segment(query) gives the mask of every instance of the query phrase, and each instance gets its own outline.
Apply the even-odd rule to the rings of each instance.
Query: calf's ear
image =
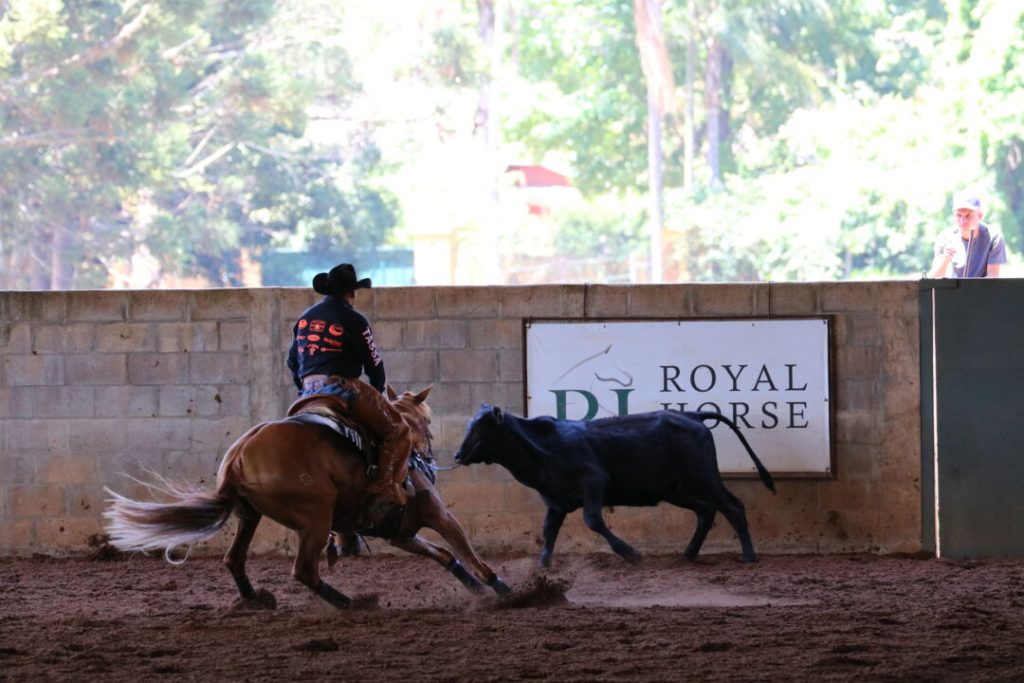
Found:
[[[496,406],[491,409],[491,413],[495,420],[497,424],[502,424],[504,420],[504,416],[502,410]]]

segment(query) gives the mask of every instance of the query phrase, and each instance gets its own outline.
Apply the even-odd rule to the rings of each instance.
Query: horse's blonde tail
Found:
[[[146,551],[163,549],[166,558],[171,561],[171,551],[178,546],[190,546],[216,534],[227,522],[234,506],[234,499],[226,494],[179,487],[161,478],[159,484],[142,484],[172,500],[166,503],[137,501],[119,494],[105,487],[106,492],[112,497],[107,499],[107,508],[102,515],[107,519],[105,526],[112,545],[123,551]]]

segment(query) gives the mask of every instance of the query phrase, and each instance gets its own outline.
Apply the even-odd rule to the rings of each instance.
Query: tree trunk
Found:
[[[718,188],[722,186],[720,157],[721,133],[720,127],[721,119],[721,99],[723,56],[724,50],[717,38],[712,38],[709,44],[705,72],[705,102],[708,150],[707,155],[710,174],[710,181],[712,188]]]
[[[661,18],[661,6],[657,0],[634,0],[634,18],[637,46],[647,87],[648,117],[648,162],[650,217],[650,282],[655,283],[663,281],[664,249],[663,242],[664,222],[663,199],[662,120],[666,111],[675,112],[674,83],[671,65],[665,44]]]
[[[684,113],[684,189],[687,195],[692,195],[694,184],[694,171],[695,149],[694,134],[695,118],[694,93],[696,50],[696,0],[689,0],[688,7],[688,16],[686,66],[686,83],[685,87],[686,107]]]
[[[48,232],[38,232],[29,247],[31,258],[31,267],[29,274],[30,288],[34,290],[52,290],[51,274],[52,270],[52,235]]]
[[[502,282],[501,275],[499,230],[500,226],[499,195],[500,171],[498,167],[498,149],[499,139],[497,123],[497,104],[493,86],[500,58],[498,36],[499,29],[497,0],[477,0],[478,16],[478,34],[488,56],[488,73],[482,78],[478,93],[478,104],[474,119],[474,132],[482,135],[484,150],[483,158],[486,189],[488,199],[480,227],[483,240],[481,257],[484,261],[479,272],[484,283],[495,284]]]
[[[474,119],[474,132],[482,132],[485,142],[489,144],[492,136],[492,131],[490,119],[491,109],[493,70],[494,65],[490,64],[490,73],[482,79],[478,93],[478,104]],[[495,26],[495,0],[478,0],[478,36],[485,47],[489,58],[494,54]]]
[[[663,198],[662,137],[662,126],[661,115],[654,101],[655,96],[649,86],[648,91],[648,148],[649,190],[651,233],[650,255],[651,261],[651,283],[660,283],[663,279],[663,243],[664,221]]]
[[[51,274],[52,290],[69,290],[74,288],[74,282],[75,262],[73,245],[74,239],[70,230],[62,225],[56,228],[54,233],[51,256]],[[78,234],[84,234],[87,219],[83,217],[79,219]]]

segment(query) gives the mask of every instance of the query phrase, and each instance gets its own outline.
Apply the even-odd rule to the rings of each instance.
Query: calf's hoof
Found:
[[[638,563],[642,559],[642,555],[630,546],[626,546],[616,552],[626,561],[632,564]]]

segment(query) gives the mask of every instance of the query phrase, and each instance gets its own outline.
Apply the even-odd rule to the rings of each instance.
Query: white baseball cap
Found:
[[[960,209],[968,209],[983,212],[983,205],[980,197],[977,192],[967,190],[963,190],[954,194],[953,203],[953,211]]]

